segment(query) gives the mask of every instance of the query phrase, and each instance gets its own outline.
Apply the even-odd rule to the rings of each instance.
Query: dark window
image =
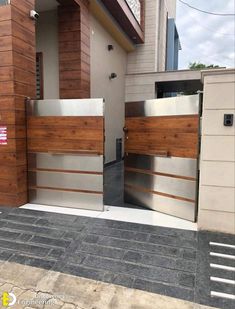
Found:
[[[40,99],[42,100],[44,95],[43,94],[43,55],[40,51],[40,53],[36,53],[36,99],[40,100]]]

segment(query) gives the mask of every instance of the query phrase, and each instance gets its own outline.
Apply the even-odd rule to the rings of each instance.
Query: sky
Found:
[[[190,62],[199,62],[207,64],[213,64],[226,67],[235,67],[235,17],[225,16],[227,17],[213,16],[198,12],[184,5],[177,0],[177,13],[176,22],[180,38],[182,49],[179,54],[179,69],[187,69]],[[216,13],[234,13],[235,9],[234,8],[235,0],[183,0],[193,6],[204,10]]]

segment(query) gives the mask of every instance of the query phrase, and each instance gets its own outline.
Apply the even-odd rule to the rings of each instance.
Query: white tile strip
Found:
[[[211,275],[210,280],[212,281],[224,283],[228,284],[235,285],[235,280],[231,280],[217,277],[212,277]]]
[[[73,215],[91,217],[97,217],[100,213],[99,211],[95,211],[80,209],[70,208],[51,206],[35,204],[27,204],[19,208],[34,210],[39,211],[43,211],[48,212],[65,214],[69,215]]]
[[[210,252],[211,257],[212,256],[215,256],[224,258],[231,259],[235,260],[235,255],[230,255],[213,252]]]
[[[217,297],[222,298],[235,300],[235,295],[224,293],[219,292],[211,291],[211,297]]]
[[[210,242],[209,244],[212,246],[217,246],[229,248],[235,249],[235,245],[225,244],[224,243]]]
[[[215,264],[211,263],[210,266],[212,268],[222,269],[225,270],[230,271],[234,271],[235,273],[235,267],[221,265],[219,264]]]
[[[64,214],[81,216],[102,218],[103,219],[113,220],[143,224],[181,229],[197,231],[197,224],[178,218],[172,216],[157,212],[149,210],[136,209],[130,208],[111,206],[104,206],[104,212],[86,210],[61,207],[41,205],[35,204],[27,204],[21,207],[21,208],[41,211],[45,211]]]

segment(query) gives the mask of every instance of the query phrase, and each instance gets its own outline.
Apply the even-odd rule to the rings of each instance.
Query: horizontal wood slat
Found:
[[[58,12],[59,26],[59,60],[60,82],[60,98],[74,99],[85,98],[89,98],[90,96],[90,33],[88,1],[84,2],[82,0],[78,0],[71,5],[66,5],[66,2],[61,2]]]
[[[198,115],[190,115],[186,116],[178,116],[156,117],[134,117],[126,118],[126,138],[125,151],[131,153],[153,155],[161,151],[166,151],[170,157],[171,156],[190,158],[197,158],[198,154],[198,141],[199,119]]]
[[[104,130],[103,119],[102,117],[29,117],[27,130],[28,142],[28,152],[57,152],[64,153],[84,151],[92,153],[103,154],[104,150],[103,143],[103,134]]]
[[[29,11],[34,8],[35,0],[11,0],[11,5],[4,6],[0,6],[0,126],[7,127],[7,145],[0,145],[0,205],[16,207],[27,203],[27,184],[26,161],[26,130],[25,107],[25,97],[35,97],[35,22],[29,18]]]

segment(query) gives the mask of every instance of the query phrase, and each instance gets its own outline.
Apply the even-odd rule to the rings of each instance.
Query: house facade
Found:
[[[37,0],[7,1],[3,0],[0,4],[1,39],[0,92],[1,125],[8,125],[8,137],[9,141],[7,149],[1,150],[1,162],[9,162],[9,166],[5,167],[4,174],[7,182],[0,187],[1,197],[1,204],[18,206],[27,202],[26,159],[25,106],[25,98],[52,99],[67,99],[104,98],[106,102],[106,148],[105,159],[106,163],[116,160],[116,140],[123,137],[124,118],[125,84],[126,74],[131,74],[165,70],[168,65],[167,43],[171,34],[167,34],[168,21],[175,18],[175,1],[136,0],[132,1],[117,0],[113,1],[85,0]],[[35,20],[29,14],[33,10],[39,13],[39,18]]]
[[[27,175],[30,158],[29,153],[37,151],[46,152],[74,150],[76,144],[58,138],[57,145],[53,139],[53,131],[48,123],[41,124],[44,131],[36,131],[35,124],[40,120],[28,121],[26,110],[26,98],[45,100],[88,99],[102,98],[105,102],[105,128],[100,118],[82,123],[80,128],[92,125],[92,130],[87,133],[90,139],[88,144],[84,143],[82,151],[87,149],[105,156],[105,163],[113,162],[124,153],[125,102],[137,102],[165,97],[180,91],[212,91],[203,99],[211,102],[214,91],[208,90],[208,79],[207,74],[188,70],[178,71],[178,52],[181,47],[175,23],[176,11],[176,1],[168,0],[23,0],[0,0],[0,127],[2,139],[0,146],[0,205],[18,207],[27,203],[29,187]],[[215,184],[202,175],[206,175],[201,171],[199,189],[199,226],[203,229],[213,229],[228,232],[234,232],[234,222],[230,214],[234,215],[234,173],[230,175],[229,181],[224,185],[224,181]],[[217,98],[229,87],[227,101],[230,114],[234,113],[233,99],[234,71],[224,72],[213,72],[223,87]],[[231,162],[221,164],[220,176],[226,169],[231,172],[234,165],[234,157],[232,151],[234,132],[234,126],[220,133],[230,137],[219,141],[230,144],[230,157],[215,157],[219,161]],[[202,140],[203,150],[207,149],[202,161],[213,161],[208,154],[208,143],[215,143],[212,136],[209,142],[208,133],[203,131]],[[67,125],[71,127],[69,132],[75,135],[72,124],[65,123],[59,128],[60,136],[65,136],[63,131]],[[221,194],[215,201],[213,191],[216,186],[228,188],[220,190]],[[220,212],[223,217],[231,221],[227,227],[217,217]],[[200,167],[213,173],[213,169],[208,166],[212,163],[203,163]],[[214,214],[216,224],[210,225],[209,217]],[[228,201],[226,210],[222,207],[225,194]],[[210,104],[208,110],[219,108]],[[212,126],[211,136],[217,135]],[[210,119],[215,115],[207,114]],[[30,130],[27,135],[27,123]],[[93,174],[101,173],[99,169]],[[207,102],[204,107],[207,113]],[[222,113],[218,121],[221,121]]]

